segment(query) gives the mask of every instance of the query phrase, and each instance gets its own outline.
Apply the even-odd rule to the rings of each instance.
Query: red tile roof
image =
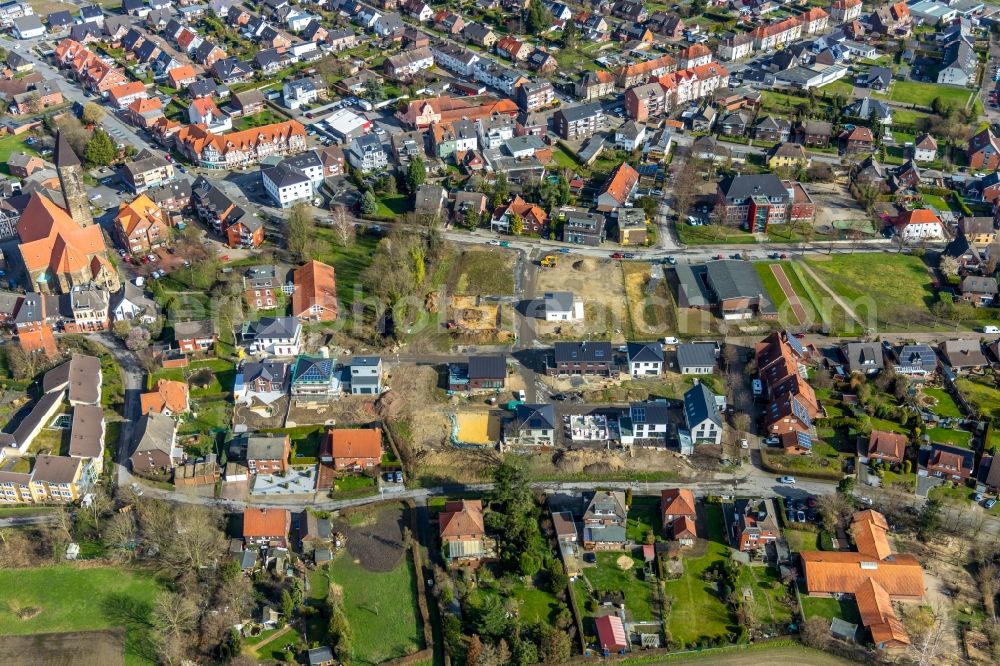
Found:
[[[266,508],[262,509],[245,509],[243,513],[243,538],[280,537],[287,537],[290,524],[290,514],[286,509]]]

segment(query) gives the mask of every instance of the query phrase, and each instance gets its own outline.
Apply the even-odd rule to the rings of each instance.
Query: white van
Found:
[[[1000,334],[1000,327],[994,326],[983,326],[983,333],[988,334]]]

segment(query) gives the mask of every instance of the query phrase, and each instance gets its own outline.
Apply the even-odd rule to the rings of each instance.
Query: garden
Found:
[[[346,536],[346,549],[341,550],[329,565],[329,600],[334,609],[333,614],[342,611],[347,628],[339,631],[349,634],[354,656],[354,664],[376,664],[411,654],[423,648],[423,631],[418,607],[416,586],[419,582],[408,550],[410,536],[404,525],[408,523],[408,514],[402,506],[393,504],[367,508],[350,513],[334,523],[334,529]],[[321,584],[321,578],[313,577],[314,585]],[[314,589],[309,594],[314,597],[320,593]]]
[[[705,507],[705,526],[707,530],[707,552],[699,557],[682,557],[683,572],[679,578],[665,582],[663,587],[666,599],[665,621],[667,629],[668,643],[678,649],[720,641],[735,642],[739,630],[732,612],[726,601],[727,594],[720,593],[719,581],[728,562],[730,549],[725,540],[725,525],[721,505],[708,503]]]
[[[988,419],[994,419],[1000,416],[1000,391],[996,384],[996,376],[992,374],[981,376],[960,377],[956,381],[956,386],[962,395],[979,415],[983,415]]]

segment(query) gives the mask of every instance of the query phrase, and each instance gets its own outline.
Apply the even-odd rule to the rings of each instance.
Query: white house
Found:
[[[640,124],[633,120],[629,120],[621,125],[616,131],[615,136],[615,145],[618,149],[630,152],[643,145],[646,137],[646,125]]]
[[[629,370],[632,376],[658,376],[663,372],[664,357],[662,346],[658,342],[647,343],[631,342],[626,345]]]
[[[896,217],[894,223],[896,231],[904,241],[909,242],[928,240],[938,240],[944,238],[944,230],[942,222],[931,209],[917,209],[910,211],[906,211]]]
[[[546,321],[582,321],[584,317],[584,307],[582,299],[576,297],[570,292],[546,292],[543,297],[544,317]]]
[[[381,377],[382,371],[381,358],[377,356],[357,356],[352,358],[350,366],[351,395],[377,395],[381,393]]]
[[[369,134],[358,137],[351,142],[346,153],[347,161],[354,167],[362,172],[367,173],[384,169],[388,166],[388,156],[377,135]]]
[[[917,137],[914,144],[913,157],[914,161],[919,162],[931,162],[935,160],[937,155],[937,143],[932,135],[926,133]]]
[[[31,14],[14,19],[13,24],[13,30],[17,38],[23,40],[36,38],[45,35],[46,29],[37,15]]]
[[[294,317],[282,317],[276,318],[266,317],[256,321],[244,324],[242,336],[244,342],[251,353],[258,354],[267,354],[275,356],[297,356],[301,351],[302,326],[298,319]]]
[[[304,174],[282,162],[272,166],[261,166],[262,183],[269,196],[282,208],[289,208],[298,202],[311,200],[314,192],[312,181]]]
[[[721,444],[723,432],[723,421],[716,397],[704,384],[699,382],[684,394],[684,404],[685,422],[693,444],[708,443],[717,445]]]
[[[632,427],[630,435],[622,427],[622,444],[631,444],[633,439],[647,439],[662,438],[666,436],[669,424],[668,405],[665,401],[651,401],[632,403],[629,408],[627,415]]]

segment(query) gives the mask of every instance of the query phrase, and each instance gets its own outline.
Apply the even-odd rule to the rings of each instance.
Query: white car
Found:
[[[747,439],[740,439],[740,448],[743,449],[747,449],[749,448],[749,444]]]
[[[662,344],[667,345],[674,345],[679,344],[679,340],[677,337],[669,336],[662,339]]]
[[[781,440],[777,437],[770,437],[765,440],[766,444],[774,446],[779,444]]]
[[[489,245],[496,246],[500,246],[501,244],[502,243],[498,240],[494,239],[493,240],[489,240],[487,244]]]
[[[784,484],[788,485],[792,485],[796,483],[795,478],[790,476],[783,476],[778,478],[778,482]]]

